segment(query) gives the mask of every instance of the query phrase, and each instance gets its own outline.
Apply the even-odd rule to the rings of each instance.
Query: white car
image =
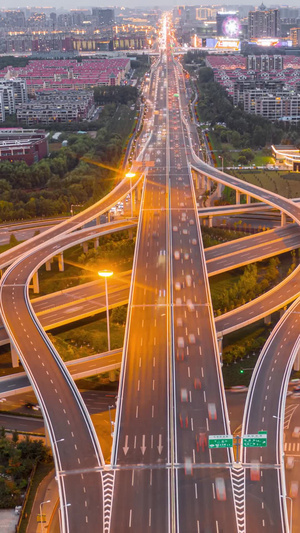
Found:
[[[179,348],[184,348],[184,338],[182,337],[178,337],[177,342]]]
[[[292,435],[293,438],[300,438],[300,427],[296,427],[298,426],[294,427],[294,429]]]
[[[181,289],[181,286],[180,282],[175,282],[175,290],[178,291]]]
[[[178,228],[175,224],[173,227],[173,231],[176,232],[178,232]]]
[[[194,304],[193,303],[189,298],[186,303],[187,307],[189,312],[193,312],[195,308]]]
[[[293,469],[295,461],[294,457],[292,456],[288,456],[286,460],[286,469],[289,470]]]
[[[195,335],[191,333],[190,335],[189,333],[188,339],[190,344],[195,344]]]
[[[186,388],[182,388],[180,393],[181,401],[182,402],[188,402],[188,393]]]
[[[180,253],[177,249],[175,252],[174,250],[174,258],[175,260],[179,260],[180,258]]]
[[[223,478],[221,477],[217,477],[215,481],[216,491],[217,499],[220,501],[225,501],[226,499],[226,493],[225,482]]]
[[[185,252],[187,253],[184,253],[184,258],[185,260],[189,260],[189,253]]]
[[[192,279],[190,275],[187,275],[186,278],[186,285],[189,287],[191,287],[192,283]]]

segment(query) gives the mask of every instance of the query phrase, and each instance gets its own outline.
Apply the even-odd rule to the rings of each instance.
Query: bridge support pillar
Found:
[[[100,215],[96,217],[95,221],[97,226],[101,224],[100,217]]]
[[[39,292],[39,282],[38,271],[36,271],[33,276],[33,290],[34,294],[38,294]]]
[[[45,265],[46,271],[51,271],[51,261],[49,260],[50,261],[46,261]]]
[[[286,213],[282,212],[281,213],[281,226],[285,225],[286,224],[287,216],[286,218]]]
[[[211,214],[208,218],[208,226],[210,229],[213,225],[213,217]]]
[[[222,355],[223,341],[223,336],[221,336],[217,338],[218,346],[219,353],[220,359],[222,359]]]
[[[107,213],[107,222],[110,223],[111,221],[111,213],[109,210]]]
[[[94,242],[94,247],[96,250],[99,246],[99,237],[95,238],[93,242]]]
[[[63,252],[61,252],[58,256],[58,267],[60,272],[63,272],[64,270],[64,261]]]
[[[88,252],[88,242],[84,242],[82,243],[83,253],[87,254]]]
[[[240,191],[236,190],[236,204],[240,204],[241,202],[241,195]]]
[[[264,317],[264,324],[267,325],[271,324],[271,317],[272,315],[271,314]]]
[[[217,187],[216,192],[218,197],[221,197],[222,195],[222,184],[219,182],[217,182]]]
[[[12,367],[15,368],[19,366],[19,362],[20,362],[19,358],[19,354],[15,347],[15,346],[11,341],[10,343],[11,357],[12,363]]]
[[[287,309],[287,306],[286,306],[281,309],[280,310],[280,318],[281,318]]]
[[[251,203],[251,196],[248,194],[246,194],[246,203],[249,204]]]
[[[109,381],[111,382],[115,382],[116,380],[116,374],[115,370],[110,370],[109,373]]]

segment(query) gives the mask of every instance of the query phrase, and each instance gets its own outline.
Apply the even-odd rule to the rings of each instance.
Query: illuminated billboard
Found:
[[[220,39],[212,38],[207,38],[199,37],[195,34],[192,39],[192,45],[196,48],[204,48],[217,51],[217,50],[238,51],[240,50],[240,43],[239,39],[219,38]]]
[[[217,14],[216,18],[217,24],[217,33],[218,37],[222,37],[237,38],[241,31],[241,27],[239,18],[236,12],[221,12]]]

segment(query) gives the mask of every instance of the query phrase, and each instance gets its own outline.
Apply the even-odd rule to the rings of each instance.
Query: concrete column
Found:
[[[107,213],[107,222],[109,223],[111,220],[111,214],[109,210]]]
[[[115,370],[110,370],[109,373],[109,381],[111,382],[115,382],[116,380],[116,374]]]
[[[251,203],[251,196],[248,194],[246,194],[246,203],[249,204]]]
[[[39,282],[38,271],[36,271],[33,276],[33,288],[34,294],[38,294],[39,292]]]
[[[222,196],[222,184],[219,182],[218,181],[216,192],[219,198],[220,197]]]
[[[82,243],[83,253],[87,254],[88,252],[88,242],[84,242]]]
[[[286,306],[281,309],[280,310],[280,319],[286,311],[287,310],[287,306]]]
[[[210,178],[207,177],[205,178],[206,184],[205,190],[208,190],[210,193],[211,189],[211,185],[212,181]]]
[[[222,354],[223,340],[223,336],[221,336],[217,338],[218,346],[218,347],[220,358],[222,358]]]
[[[46,266],[46,271],[51,271],[51,261],[49,260],[50,261],[46,261],[45,268]]]
[[[95,238],[93,242],[94,242],[94,247],[96,250],[99,246],[99,237]]]
[[[63,272],[64,270],[64,261],[63,252],[61,252],[58,256],[58,267],[60,272]]]
[[[101,224],[100,217],[101,216],[97,216],[95,220],[96,222],[96,224],[97,226]]]
[[[286,213],[282,212],[281,213],[281,226],[285,225],[286,224],[286,220],[287,218]]]
[[[14,368],[15,368],[19,366],[19,354],[15,347],[15,346],[11,341],[10,346],[11,354],[12,366]]]
[[[213,217],[211,214],[208,218],[208,226],[210,229],[213,225]]]
[[[240,204],[241,202],[241,195],[240,191],[236,190],[236,204]]]
[[[267,325],[271,324],[271,314],[264,317],[264,324]]]

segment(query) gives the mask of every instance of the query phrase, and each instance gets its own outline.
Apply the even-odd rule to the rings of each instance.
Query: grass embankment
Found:
[[[63,360],[68,361],[107,351],[107,330],[106,319],[102,317],[96,318],[91,317],[76,323],[75,324],[64,326],[55,330],[55,332],[50,333],[49,336]],[[111,349],[121,348],[123,344],[125,326],[113,323],[111,319],[110,322]]]
[[[300,174],[281,170],[267,170],[249,169],[233,170],[229,171],[238,178],[250,183],[286,197],[289,198],[295,198],[300,196]]]
[[[225,336],[223,342],[223,367],[222,369],[225,387],[228,388],[237,385],[244,385],[248,386],[250,381],[253,370],[260,352],[268,337],[275,323],[266,326],[262,320]],[[276,319],[278,314],[276,312]]]
[[[39,294],[35,294],[31,291],[31,298],[38,297],[81,284],[97,280],[99,280],[98,271],[104,269],[111,269],[115,274],[129,270],[132,268],[135,238],[129,240],[127,232],[119,232],[108,237],[103,237],[99,238],[99,248],[95,249],[92,241],[88,242],[88,252],[84,253],[80,244],[64,251],[64,271],[59,273],[58,269],[57,258],[55,258],[51,266],[51,271],[47,271],[44,264],[39,270],[39,280],[40,290]]]

